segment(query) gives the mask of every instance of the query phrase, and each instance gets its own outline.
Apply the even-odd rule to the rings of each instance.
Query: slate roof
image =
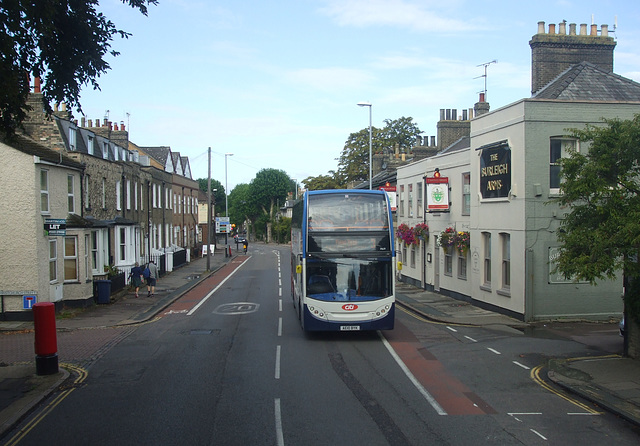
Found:
[[[69,157],[63,153],[55,150],[50,149],[40,144],[34,140],[22,134],[15,134],[9,137],[4,136],[0,137],[0,141],[9,146],[17,150],[30,155],[38,156],[41,160],[77,169],[82,169],[85,167],[81,163]]]
[[[151,156],[157,161],[165,167],[167,160],[171,151],[170,147],[166,146],[161,146],[159,147],[140,147],[144,152]]]
[[[582,62],[569,68],[532,96],[532,98],[543,99],[551,99],[585,101],[610,101],[633,102],[640,101],[640,84],[616,74],[604,71],[589,62]]]

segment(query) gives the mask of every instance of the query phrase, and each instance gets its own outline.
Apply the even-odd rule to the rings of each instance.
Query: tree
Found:
[[[212,178],[211,180],[212,198],[213,203],[215,204],[218,211],[218,213],[224,214],[226,210],[226,192],[223,185],[219,181]],[[199,185],[199,189],[207,194],[208,178],[200,178],[196,180]]]
[[[240,183],[234,188],[229,195],[229,211],[230,221],[236,224],[236,227],[241,228],[245,221],[253,221],[257,214],[257,210],[254,204],[251,196],[250,185],[245,183]]]
[[[409,117],[402,117],[396,120],[384,119],[385,126],[382,130],[380,136],[383,139],[385,148],[390,148],[394,150],[397,145],[401,153],[408,153],[414,145],[417,137],[422,132],[417,125],[418,124],[413,123],[413,118]]]
[[[81,111],[79,97],[81,88],[86,85],[92,85],[94,89],[99,89],[97,78],[111,68],[104,58],[107,53],[117,57],[118,52],[111,49],[111,42],[116,35],[127,39],[131,34],[117,28],[111,21],[96,9],[99,5],[99,0],[40,0],[36,2],[29,0],[3,1],[0,10],[0,55],[0,131],[8,135],[13,134],[25,118],[28,111],[26,103],[30,88],[29,75],[42,78],[43,107],[51,113],[50,103],[64,103]],[[157,4],[157,0],[121,0],[147,16],[147,5]]]
[[[342,183],[338,180],[337,176],[334,171],[330,171],[328,175],[320,175],[316,177],[309,177],[301,181],[304,183],[307,190],[318,190],[335,189],[339,189],[344,187]]]
[[[567,209],[557,238],[562,243],[557,269],[568,276],[588,281],[593,284],[599,279],[616,277],[621,271],[628,280],[625,295],[625,310],[630,317],[640,322],[640,266],[637,259],[640,242],[640,113],[630,120],[604,119],[604,127],[588,125],[584,130],[573,129],[570,134],[579,139],[582,147],[590,146],[587,153],[574,151],[567,157],[560,160],[562,179],[560,196],[553,200]]]
[[[263,212],[271,218],[274,216],[274,212],[276,204],[284,205],[287,195],[291,190],[292,179],[282,170],[268,168],[260,170],[250,184],[250,190],[253,201]]]
[[[346,142],[338,162],[338,175],[342,180],[343,184],[366,181],[369,174],[369,128],[350,134]],[[382,152],[393,153],[397,145],[401,152],[409,152],[417,137],[421,132],[418,126],[413,122],[413,118],[402,117],[396,120],[384,119],[385,127],[381,129],[372,128],[371,146],[373,154]]]

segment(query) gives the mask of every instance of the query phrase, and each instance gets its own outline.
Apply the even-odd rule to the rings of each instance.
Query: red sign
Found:
[[[397,189],[396,186],[381,186],[380,189],[388,192],[396,192]]]
[[[346,304],[342,306],[342,310],[343,309],[346,311],[352,311],[357,309],[358,307],[358,305],[354,304]]]

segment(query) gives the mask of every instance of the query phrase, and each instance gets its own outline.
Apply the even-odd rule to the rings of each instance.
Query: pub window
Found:
[[[484,264],[484,269],[483,282],[484,286],[491,287],[491,234],[488,232],[483,232],[482,235],[483,242]]]
[[[400,191],[399,196],[400,194],[400,200],[399,215],[404,217],[404,185],[401,185],[400,187]]]
[[[510,234],[504,233],[500,234],[502,253],[502,289],[506,290],[510,289]]]
[[[448,249],[445,253],[444,262],[444,274],[448,276],[452,276],[452,263],[453,265],[452,249]]]
[[[413,184],[409,184],[408,187],[408,215],[409,217],[413,217]]]
[[[423,188],[421,183],[416,183],[417,203],[417,209],[416,209],[418,216],[422,215],[423,209]]]
[[[577,142],[575,139],[559,138],[550,138],[550,176],[549,185],[551,194],[556,194],[560,193],[561,175],[561,167],[558,163],[559,160],[566,157],[573,151],[577,150]]]
[[[462,173],[462,215],[470,215],[470,198],[471,194],[470,187],[470,173]]]
[[[467,257],[466,253],[462,253],[458,251],[458,279],[465,280],[467,279]]]

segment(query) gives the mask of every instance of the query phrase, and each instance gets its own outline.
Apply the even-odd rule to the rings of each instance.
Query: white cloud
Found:
[[[372,26],[393,26],[423,32],[458,32],[479,29],[477,25],[468,23],[455,19],[450,19],[435,10],[443,7],[441,2],[418,3],[404,0],[329,0],[326,7],[319,9],[322,13],[333,19],[338,25],[345,26],[365,27]]]
[[[364,85],[371,83],[374,78],[370,73],[364,70],[335,67],[328,67],[326,68],[309,68],[292,71],[286,74],[287,79],[291,82],[299,85],[313,88],[318,90],[329,91],[334,93],[338,90],[346,90],[354,88],[360,88]]]

